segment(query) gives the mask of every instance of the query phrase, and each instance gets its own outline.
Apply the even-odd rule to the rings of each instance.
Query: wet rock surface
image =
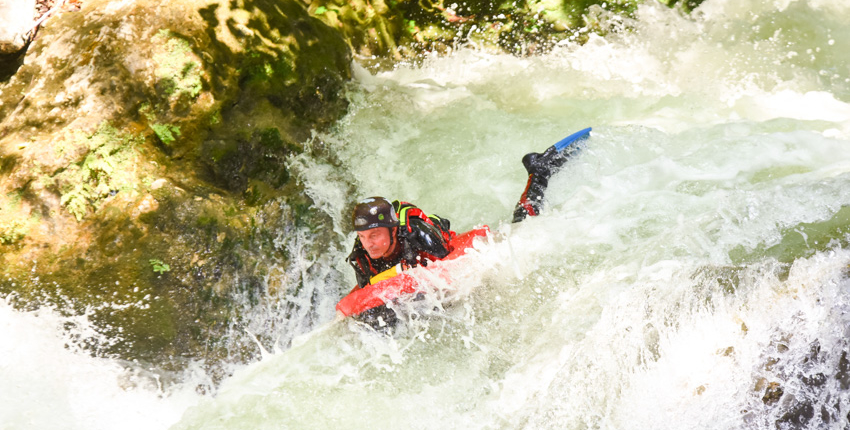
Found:
[[[106,334],[121,341],[89,346],[96,353],[163,362],[257,354],[255,344],[242,351],[225,350],[222,340],[239,320],[241,301],[230,300],[236,296],[261,297],[269,286],[263,277],[289,263],[287,244],[298,235],[311,237],[305,252],[317,254],[330,245],[325,229],[329,217],[316,209],[286,168],[286,159],[301,152],[312,130],[330,125],[346,110],[341,91],[350,74],[350,54],[343,38],[295,2],[135,1],[117,2],[88,0],[79,12],[62,13],[47,20],[14,73],[0,87],[0,291],[26,309],[49,303],[71,312],[88,312]]]

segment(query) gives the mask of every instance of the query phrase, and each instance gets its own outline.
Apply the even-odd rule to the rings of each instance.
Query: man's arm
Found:
[[[364,261],[366,257],[365,255],[365,251],[359,241],[357,240],[350,254],[346,260],[353,269],[355,273],[357,284],[352,290],[353,291],[364,286],[369,284],[370,276],[363,265],[368,263]]]
[[[408,260],[408,264],[415,265],[411,260],[422,263],[415,259],[423,252],[433,256],[438,259],[446,257],[451,251],[444,239],[441,231],[436,227],[418,218],[411,218],[409,222],[412,231],[407,231],[407,229],[400,229],[399,235],[403,237],[408,249],[404,250],[407,255],[403,255],[404,260]]]

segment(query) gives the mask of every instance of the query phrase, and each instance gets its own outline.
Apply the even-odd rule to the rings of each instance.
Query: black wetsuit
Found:
[[[526,217],[539,215],[543,207],[543,198],[551,175],[561,168],[566,161],[571,157],[576,149],[571,149],[559,152],[554,146],[541,153],[529,153],[523,157],[522,162],[529,175],[526,187],[516,206],[513,216],[513,223],[523,221]]]

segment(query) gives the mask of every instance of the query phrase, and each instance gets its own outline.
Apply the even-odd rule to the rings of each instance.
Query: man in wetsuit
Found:
[[[449,220],[433,215],[427,215],[420,209],[410,203],[397,201],[391,203],[383,197],[370,197],[359,202],[353,211],[352,224],[357,236],[353,249],[347,260],[354,270],[357,278],[357,285],[352,291],[376,282],[381,274],[397,265],[402,270],[444,258],[451,252],[447,243],[456,235],[450,228]],[[560,152],[551,147],[543,153],[530,153],[523,157],[522,162],[529,174],[527,185],[514,211],[513,222],[520,222],[528,216],[537,216],[543,207],[543,195],[547,187],[550,176],[562,166],[570,156],[570,153]],[[365,311],[356,318],[374,327],[380,329],[394,326],[397,321],[396,315],[386,304]]]
[[[447,256],[450,251],[448,243],[456,234],[450,228],[450,221],[434,215],[427,215],[420,209],[410,203],[397,201],[391,203],[383,197],[370,197],[358,203],[355,207],[352,219],[353,226],[358,235],[348,261],[355,271],[358,285],[354,289],[362,288],[372,283],[375,277],[397,265],[404,269],[421,265],[426,266],[428,262],[441,259]],[[393,326],[396,321],[396,314],[385,305],[365,311],[359,318],[372,326]]]

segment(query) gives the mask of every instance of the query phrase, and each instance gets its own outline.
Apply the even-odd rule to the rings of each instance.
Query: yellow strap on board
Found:
[[[401,268],[401,264],[397,264],[397,265],[370,278],[370,284],[376,284],[376,283],[396,276],[401,273],[402,269]]]

